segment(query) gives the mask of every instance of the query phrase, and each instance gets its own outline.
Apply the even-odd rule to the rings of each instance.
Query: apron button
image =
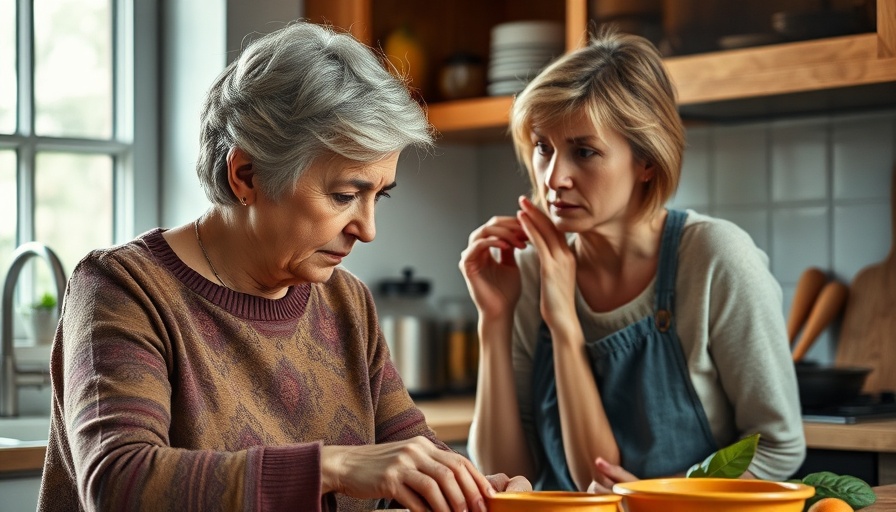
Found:
[[[655,316],[655,324],[658,330],[662,332],[667,332],[671,326],[672,322],[672,315],[668,310],[662,309],[663,310],[658,310]]]

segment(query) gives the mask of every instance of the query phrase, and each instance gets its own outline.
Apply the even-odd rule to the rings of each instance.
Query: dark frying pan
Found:
[[[872,369],[861,367],[846,367],[824,366],[803,362],[795,364],[800,401],[803,407],[821,407],[838,405],[856,398],[860,394],[865,381]]]

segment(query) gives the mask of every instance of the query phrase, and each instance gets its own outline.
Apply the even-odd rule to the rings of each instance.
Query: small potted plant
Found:
[[[35,344],[50,344],[53,340],[58,321],[57,298],[52,294],[47,292],[42,295],[39,300],[31,304],[29,314],[30,318],[26,325],[30,327],[30,336]]]

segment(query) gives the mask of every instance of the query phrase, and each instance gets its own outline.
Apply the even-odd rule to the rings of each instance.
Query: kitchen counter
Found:
[[[460,397],[449,397],[436,400],[419,401],[417,405],[423,412],[428,422],[442,440],[449,443],[466,441],[473,412],[474,399],[470,395]],[[40,471],[44,461],[46,446],[13,447],[0,448],[0,477],[23,473]]]
[[[45,447],[29,447],[25,448],[0,448],[0,477],[4,473],[15,473],[36,471],[42,467]],[[428,409],[434,419],[446,419],[440,423],[438,431],[450,437],[456,436],[461,433],[463,422],[458,423],[452,412],[469,410],[472,414],[471,400],[451,399],[444,403],[434,404],[430,402],[423,403],[421,409]],[[863,509],[864,512],[880,512],[896,510],[896,484],[879,486],[874,488],[877,498],[876,503]],[[447,414],[449,418],[442,418],[442,414]]]
[[[463,442],[467,440],[473,415],[475,398],[471,396],[455,396],[429,400],[417,400],[416,405],[423,413],[429,426],[433,429],[439,439],[446,443],[452,443]]]
[[[804,422],[804,427],[807,443],[810,448],[896,453],[896,419],[864,422],[850,425]],[[473,413],[474,396],[463,396],[434,400],[418,401],[417,405],[424,414],[429,424],[440,438],[446,442],[458,442],[466,439]]]
[[[896,419],[891,419],[847,425],[804,422],[805,435],[809,448],[876,452],[885,455],[886,460],[896,463]],[[474,396],[451,396],[438,399],[420,400],[417,404],[438,437],[447,443],[455,443],[464,442],[467,438],[473,414]],[[0,474],[4,473],[41,470],[46,446],[29,447],[0,448]],[[881,474],[883,481],[895,481],[885,477],[891,473]]]
[[[874,488],[877,498],[876,502],[871,506],[861,509],[864,512],[880,512],[896,510],[896,484],[890,485],[879,486]]]
[[[449,397],[436,400],[420,401],[418,405],[435,431],[439,438],[448,443],[466,441],[473,413],[474,397],[462,396],[464,397]],[[43,465],[46,449],[46,445],[38,446],[0,448],[0,477],[16,474],[40,471]]]
[[[896,453],[896,419],[889,419],[856,423],[851,425],[804,422],[804,428],[807,444],[809,448],[863,451],[885,453]]]
[[[0,478],[7,476],[28,473],[38,472],[42,469],[46,450],[46,445],[39,445],[37,446],[15,447],[6,447],[0,448]]]
[[[896,483],[896,419],[864,422],[850,425],[804,422],[804,430],[808,448],[877,453],[878,477],[880,483]],[[474,396],[452,397],[435,400],[418,401],[417,405],[425,415],[427,421],[438,437],[447,443],[456,443],[466,441],[474,409]]]
[[[848,445],[852,447],[859,446],[866,448],[879,446],[875,440],[866,438],[882,435],[891,439],[896,433],[896,419],[866,424],[848,425],[806,424],[807,443],[819,443],[825,447]],[[422,402],[418,404],[438,435],[447,442],[462,441],[466,437],[473,408],[473,398],[449,398],[444,400]],[[41,470],[45,452],[45,446],[31,447],[0,448],[0,478],[5,474],[28,473]],[[877,498],[876,504],[861,510],[865,512],[880,512],[896,510],[896,484],[878,486],[874,488]],[[883,447],[888,452],[896,452],[896,444]],[[843,442],[836,442],[838,435]]]

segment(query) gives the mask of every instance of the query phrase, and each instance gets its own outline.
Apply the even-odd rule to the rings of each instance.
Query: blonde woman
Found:
[[[719,448],[755,431],[761,434],[759,448],[746,476],[783,480],[797,470],[806,454],[795,376],[789,355],[780,287],[768,269],[768,259],[745,232],[732,223],[690,211],[669,210],[664,206],[678,186],[686,135],[676,107],[674,91],[657,50],[644,39],[629,35],[606,33],[549,66],[518,95],[512,108],[511,131],[518,157],[528,171],[532,188],[531,198],[520,198],[517,214],[492,219],[472,233],[459,265],[478,310],[482,355],[470,451],[482,471],[526,475],[538,489],[587,489],[608,492],[614,483],[639,478],[678,475]]]

